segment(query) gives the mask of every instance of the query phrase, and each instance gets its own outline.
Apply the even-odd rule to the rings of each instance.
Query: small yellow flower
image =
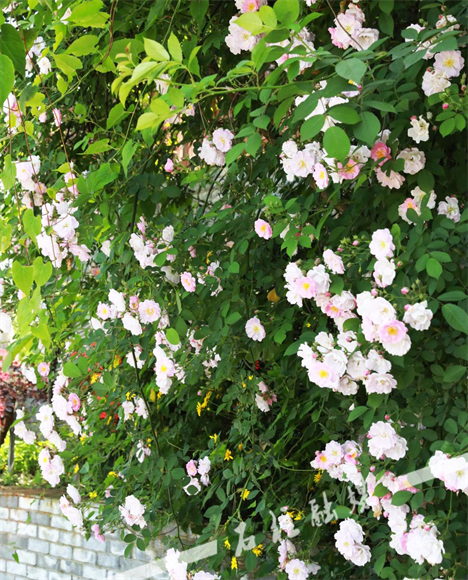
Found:
[[[113,363],[114,369],[122,363],[122,357],[116,355],[114,359]]]
[[[232,548],[231,547],[231,545],[228,539],[226,537],[226,540],[224,542],[224,546],[228,549]]]
[[[90,383],[93,384],[98,381],[99,377],[100,379],[100,375],[99,373],[95,373],[91,376]]]
[[[79,466],[80,465],[76,464],[74,470],[75,475],[79,470]]]
[[[198,402],[196,407],[198,416],[201,416],[201,412],[203,408],[201,403],[199,402]]]
[[[254,379],[253,378],[253,375],[251,375],[247,378],[250,380]]]
[[[87,435],[82,435],[80,438],[81,443],[84,444],[85,441],[87,437]]]
[[[90,499],[95,499],[97,496],[98,495],[97,492],[93,491],[94,492],[90,492],[89,495]]]
[[[228,461],[233,459],[233,456],[230,450],[228,448],[225,453],[224,460],[224,461]]]
[[[311,327],[311,324],[310,323],[306,323],[306,327],[309,328]]]
[[[110,471],[108,474],[108,476],[116,477],[119,475],[114,471]]]
[[[239,443],[238,448],[239,451],[242,451],[243,449],[243,444],[241,443]]]
[[[156,400],[156,393],[154,389],[151,389],[149,397],[149,399],[151,402],[155,402]]]
[[[231,560],[231,569],[237,569],[238,567],[237,563],[237,559],[234,555]]]
[[[246,383],[244,382],[242,382],[242,387],[245,388],[246,388]]]
[[[107,425],[109,425],[112,419],[112,415],[109,415],[109,417],[107,421]]]
[[[315,483],[317,483],[321,480],[323,472],[323,470],[320,470],[315,474],[314,479]]]
[[[215,445],[217,443],[218,435],[215,433],[214,435],[210,435],[209,438],[214,440]]]
[[[263,545],[261,544],[260,543],[257,547],[252,550],[253,552],[257,557],[260,556],[263,550]]]
[[[209,258],[210,256],[213,252],[214,251],[209,251],[211,252],[208,252],[206,259],[206,264],[209,264],[210,262]],[[236,567],[237,569],[237,566]]]
[[[250,491],[246,489],[244,489],[242,493],[242,500],[246,500],[248,497],[250,493]]]
[[[147,438],[147,443],[150,443],[152,441],[151,438]]]

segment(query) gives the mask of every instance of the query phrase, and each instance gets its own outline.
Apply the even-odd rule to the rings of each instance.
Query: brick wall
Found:
[[[120,541],[118,535],[106,534],[106,542],[102,543],[92,539],[88,541],[81,535],[73,531],[72,526],[60,511],[58,497],[42,497],[29,490],[20,491],[12,488],[0,488],[0,580],[23,580],[27,578],[33,580],[104,580],[115,572],[133,569],[164,555],[165,549],[160,540],[155,540],[144,553],[135,548],[130,559],[123,556],[126,544]],[[11,556],[15,551],[18,555],[19,563]]]

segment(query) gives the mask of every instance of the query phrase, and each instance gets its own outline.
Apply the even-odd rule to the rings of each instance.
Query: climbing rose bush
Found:
[[[142,551],[168,522],[177,530],[163,559],[170,578],[311,578],[466,579],[466,496],[468,492],[468,446],[465,371],[468,324],[465,268],[468,216],[466,208],[466,14],[464,2],[421,1],[251,0],[209,1],[3,1],[0,32],[1,170],[1,330],[8,348],[2,371],[16,364],[26,379],[48,395],[32,415],[18,408],[15,434],[32,445],[44,441],[38,462],[45,483],[64,489],[60,509],[80,533],[104,542],[108,532],[119,530],[130,554],[134,544]],[[188,529],[197,544],[216,542],[215,555],[188,565],[182,556]]]

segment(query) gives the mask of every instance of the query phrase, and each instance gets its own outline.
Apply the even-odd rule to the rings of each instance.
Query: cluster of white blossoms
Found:
[[[36,439],[36,434],[31,430],[27,429],[25,422],[23,420],[25,414],[23,409],[16,409],[16,415],[15,420],[18,421],[14,428],[15,435],[22,439],[25,443],[29,444],[33,444]]]
[[[359,458],[362,452],[361,446],[354,441],[347,441],[343,444],[332,440],[326,445],[324,450],[320,451],[316,451],[316,457],[310,464],[312,468],[326,471],[334,479],[341,481],[349,481],[360,487],[364,481],[360,471]]]
[[[199,571],[193,574],[187,572],[187,562],[180,562],[181,552],[172,548],[165,553],[164,562],[169,580],[218,580],[221,576],[203,571]]]
[[[51,456],[50,450],[44,447],[39,454],[38,459],[39,465],[41,469],[42,476],[52,487],[56,487],[60,481],[60,477],[65,471],[64,465],[61,457],[57,454]]]
[[[440,202],[438,206],[438,214],[443,215],[450,219],[456,223],[460,221],[461,214],[460,213],[458,200],[454,197],[447,196],[444,202]]]
[[[335,19],[335,26],[328,29],[331,36],[332,43],[339,48],[346,49],[352,47],[359,51],[366,50],[379,39],[379,31],[376,29],[362,27],[365,21],[365,16],[358,4],[350,2],[345,12],[340,12]]]
[[[80,224],[73,214],[78,210],[72,207],[72,203],[64,200],[63,197],[57,194],[55,202],[42,204],[42,231],[37,237],[37,242],[43,256],[48,257],[54,266],[59,268],[69,252],[80,259],[80,261],[87,262],[90,258],[90,250],[86,245],[78,243],[78,238],[76,230]],[[46,233],[51,229],[50,234]]]
[[[286,175],[287,181],[293,181],[296,177],[300,177],[304,178],[316,172],[316,168],[323,157],[325,153],[321,150],[319,142],[313,142],[308,144],[300,151],[295,141],[289,140],[282,144],[282,152],[280,156],[280,160]],[[319,178],[317,184],[322,182]],[[326,170],[323,179],[325,181]]]
[[[366,498],[366,504],[373,509],[373,514],[378,520],[382,515],[387,518],[387,522],[392,532],[397,533],[401,531],[405,531],[407,527],[406,520],[406,515],[410,512],[409,507],[405,504],[398,506],[393,506],[392,501],[393,495],[400,491],[409,491],[416,494],[419,490],[411,486],[408,482],[406,476],[395,476],[391,471],[387,471],[377,479],[373,472],[376,469],[372,466],[370,472],[366,478],[366,484],[368,495]],[[384,486],[388,489],[388,493],[382,497],[378,497],[374,495],[375,488],[380,484]]]
[[[229,129],[216,129],[210,137],[205,137],[199,150],[200,159],[204,161],[211,166],[217,166],[221,167],[225,165],[225,155],[232,147],[232,139],[234,138],[234,134]]]
[[[146,526],[146,522],[143,516],[146,509],[141,503],[134,495],[131,495],[126,497],[124,505],[119,506],[119,510],[123,519],[127,525],[131,527],[137,525],[142,529]]]
[[[455,492],[461,491],[468,495],[468,462],[464,456],[452,457],[438,450],[437,450],[429,462],[429,467],[434,477],[440,479],[448,490]]]
[[[173,262],[177,256],[169,252],[175,233],[173,226],[167,226],[162,231],[160,240],[151,240],[146,238],[146,224],[143,216],[138,223],[137,226],[141,234],[132,233],[130,237],[129,244],[133,251],[135,257],[143,269],[150,267],[156,267],[154,260],[162,252],[167,251],[166,262]],[[161,269],[172,283],[177,284],[179,281],[179,274],[173,274],[171,266],[164,266]]]
[[[436,526],[432,523],[425,523],[423,515],[414,515],[410,525],[410,529],[407,533],[407,527],[406,522],[403,530],[392,534],[390,545],[399,555],[408,555],[420,565],[426,562],[433,566],[442,562],[443,554],[445,551],[443,542],[437,538],[438,532]]]
[[[403,437],[399,436],[389,421],[379,421],[372,424],[367,435],[369,452],[373,456],[378,459],[384,459],[387,457],[394,460],[399,460],[405,456],[407,449],[407,442]]]
[[[339,531],[334,534],[335,542],[335,546],[345,559],[350,561],[357,566],[363,566],[371,560],[371,551],[369,547],[363,544],[364,536],[362,526],[352,519],[348,518],[340,522]]]
[[[68,498],[63,494],[60,499],[59,505],[63,515],[69,520],[79,533],[84,533],[83,524],[83,514],[81,510],[74,506],[81,503],[82,500],[79,492],[73,485],[69,484],[66,491],[74,503],[72,505]]]
[[[190,477],[190,482],[184,487],[184,491],[189,495],[197,495],[201,490],[200,481],[205,486],[209,486],[210,484],[209,472],[211,467],[211,463],[209,457],[207,456],[199,460],[190,460],[186,465],[186,469],[187,473]],[[190,489],[191,487],[195,488],[194,492]],[[199,481],[197,475],[201,477]]]
[[[144,419],[148,418],[148,410],[144,401],[141,397],[135,397],[134,401],[130,400],[125,401],[120,405],[124,413],[123,420],[125,422],[129,420],[134,419],[134,414]]]
[[[359,348],[356,333],[352,331],[340,332],[336,340],[331,333],[321,332],[317,334],[312,347],[305,343],[301,344],[298,350],[298,355],[302,360],[302,366],[307,369],[309,379],[321,388],[328,388],[347,396],[356,394],[359,388],[358,381],[363,383],[368,394],[374,393],[389,394],[397,385],[396,381],[390,373],[391,365],[390,361],[386,360],[378,350],[371,349],[365,357]]]
[[[421,215],[421,206],[426,195],[430,196],[425,204],[428,209],[433,209],[436,204],[436,193],[432,190],[427,194],[418,186],[411,191],[412,197],[408,197],[399,207],[398,210],[399,216],[408,223],[413,224],[412,220],[407,218],[407,210],[412,209],[419,215]]]

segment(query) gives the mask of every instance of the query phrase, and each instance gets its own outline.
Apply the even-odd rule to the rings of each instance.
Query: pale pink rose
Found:
[[[297,294],[302,298],[310,298],[314,297],[317,293],[317,283],[310,278],[306,277],[302,277],[297,279],[294,283]]]
[[[79,398],[77,394],[73,393],[70,393],[68,400],[72,410],[75,412],[79,410],[81,406],[81,403]]]
[[[339,161],[338,164],[338,174],[342,176],[344,180],[345,179],[349,180],[353,179],[359,175],[361,167],[361,165],[357,163],[354,159],[350,158],[347,163],[344,167]]]
[[[379,334],[380,340],[384,343],[397,343],[404,339],[407,332],[407,328],[403,322],[396,320],[390,322],[379,327]]]
[[[322,388],[332,388],[336,386],[338,379],[334,370],[332,367],[324,363],[319,362],[315,362],[310,365],[308,374],[311,381],[317,385]]]
[[[45,362],[40,362],[37,368],[38,372],[42,377],[46,377],[49,375],[50,369],[49,365]]]
[[[168,159],[165,164],[164,166],[164,170],[169,173],[172,173],[174,166],[173,161],[170,159]]]
[[[253,317],[247,321],[245,328],[247,336],[253,340],[260,342],[265,338],[266,334],[263,326],[260,321],[257,317]]]
[[[256,220],[254,225],[255,231],[259,237],[260,237],[267,240],[271,238],[272,236],[272,229],[268,222],[265,221],[261,219],[257,219],[259,220]]]
[[[378,163],[379,166],[384,164],[387,160],[391,158],[391,150],[385,143],[381,141],[377,141],[374,145],[371,151],[371,158]]]
[[[329,249],[326,249],[323,254],[323,258],[326,265],[333,273],[338,274],[343,274],[345,270],[343,262],[340,256],[339,256]]]
[[[192,477],[194,477],[198,474],[196,463],[192,458],[186,465],[186,470],[188,475]]]
[[[329,182],[329,177],[326,168],[320,163],[316,163],[314,167],[313,177],[317,185],[320,189],[324,189],[328,186]]]
[[[182,285],[186,291],[190,292],[194,292],[196,288],[196,282],[194,277],[188,272],[184,272],[181,276],[180,280]]]
[[[61,127],[60,126],[62,122],[62,116],[60,110],[55,108],[52,112],[53,112],[54,122],[57,127]]]

